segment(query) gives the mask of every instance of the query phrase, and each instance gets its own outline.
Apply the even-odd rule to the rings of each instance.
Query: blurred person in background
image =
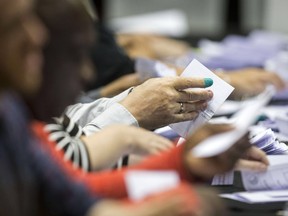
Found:
[[[0,114],[1,126],[0,137],[1,159],[0,168],[1,172],[0,185],[0,214],[13,216],[24,215],[95,215],[156,215],[193,215],[195,210],[186,205],[187,200],[194,200],[192,188],[190,192],[176,191],[173,197],[148,200],[134,205],[127,203],[111,201],[101,201],[96,197],[92,197],[82,185],[68,178],[65,174],[50,157],[45,149],[39,146],[39,141],[32,135],[28,125],[30,120],[28,112],[19,95],[26,98],[31,97],[39,87],[41,82],[42,49],[47,37],[46,30],[33,11],[33,1],[23,0],[0,0],[0,42],[1,46],[0,57],[0,81],[1,93]],[[59,4],[65,4],[64,11],[77,7],[78,3],[58,0]]]

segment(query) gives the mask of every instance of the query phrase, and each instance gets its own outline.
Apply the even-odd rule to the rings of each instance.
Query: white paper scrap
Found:
[[[140,200],[148,196],[174,188],[180,183],[180,179],[178,175],[175,171],[130,171],[125,174],[125,180],[129,198],[135,201]]]

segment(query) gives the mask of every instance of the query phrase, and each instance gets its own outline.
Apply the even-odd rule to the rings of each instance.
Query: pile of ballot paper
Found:
[[[251,144],[255,145],[256,146],[262,150],[266,152],[266,154],[271,155],[284,154],[288,154],[288,146],[284,143],[278,141],[275,134],[271,129],[268,129],[258,134],[252,138],[250,140]]]

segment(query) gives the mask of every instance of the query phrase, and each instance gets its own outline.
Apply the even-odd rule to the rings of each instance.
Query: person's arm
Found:
[[[74,122],[83,127],[92,121],[98,116],[103,113],[103,112],[114,104],[124,99],[128,94],[131,89],[127,89],[127,90],[112,98],[102,98],[94,101],[90,103],[80,103],[72,105],[71,105],[66,109],[65,114]]]
[[[276,73],[269,72],[262,69],[256,68],[247,68],[239,70],[231,71],[216,72],[216,74],[234,87],[235,89],[231,96],[234,99],[243,99],[254,96],[262,92],[268,84],[274,85],[277,90],[284,89],[286,84]]]
[[[33,146],[29,149],[31,153],[29,159],[34,172],[37,176],[37,179],[41,189],[40,193],[43,197],[45,205],[45,209],[50,213],[54,215],[59,215],[75,216],[84,215],[87,213],[94,203],[99,201],[99,199],[91,196],[86,187],[80,182],[75,179],[73,181],[67,174],[64,169],[57,164],[56,161],[52,160],[46,149],[41,147],[38,140],[34,140]]]

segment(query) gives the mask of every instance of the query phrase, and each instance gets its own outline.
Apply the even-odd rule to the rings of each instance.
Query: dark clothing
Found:
[[[135,72],[134,67],[134,62],[118,45],[115,40],[114,35],[112,32],[102,25],[97,22],[95,26],[97,34],[97,43],[92,47],[91,55],[92,61],[96,69],[97,73],[97,79],[88,84],[86,90],[90,90],[98,88],[105,85],[122,76],[128,74]]]
[[[5,94],[0,101],[0,180],[0,215],[19,216],[54,215],[62,215],[81,216],[85,214],[92,204],[96,201],[86,190],[81,184],[71,181],[56,164],[51,158],[39,142],[33,137],[29,128],[29,121],[26,117],[27,113],[19,99],[14,95],[9,95]]]

